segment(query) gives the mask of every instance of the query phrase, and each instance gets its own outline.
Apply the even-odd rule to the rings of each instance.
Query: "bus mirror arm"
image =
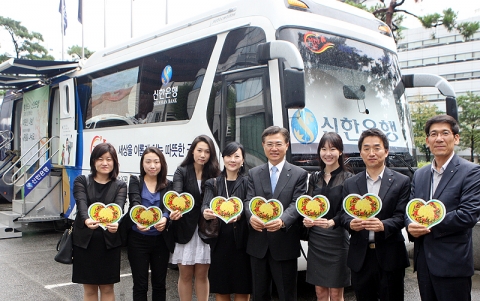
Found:
[[[257,46],[257,61],[261,64],[267,64],[269,60],[278,59],[284,59],[284,63],[291,68],[284,68],[282,76],[282,97],[285,108],[290,109],[305,108],[305,91],[304,68],[303,60],[298,50],[294,44],[286,41],[277,40],[265,43],[262,43]]]
[[[408,75],[402,75],[402,81],[406,89],[407,88],[430,87],[435,87],[442,95],[446,96],[446,114],[454,118],[459,122],[458,115],[458,111],[455,93],[451,85],[444,78],[437,75],[431,74],[412,74]]]
[[[304,70],[304,65],[303,60],[298,50],[293,43],[286,41],[277,40],[265,43],[262,43],[257,46],[257,61],[261,64],[266,64],[270,60],[282,58],[287,62],[290,67],[297,70],[302,71]]]

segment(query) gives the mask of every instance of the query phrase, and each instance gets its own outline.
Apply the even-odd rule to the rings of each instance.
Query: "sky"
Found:
[[[168,23],[174,23],[187,19],[221,5],[232,2],[232,0],[83,0],[83,18],[84,46],[93,51],[113,46],[134,37],[138,37],[163,27],[166,21],[166,5],[168,1]],[[18,21],[29,30],[41,33],[44,38],[43,46],[58,60],[62,60],[62,46],[61,15],[59,11],[59,0],[0,0],[0,15]],[[450,7],[459,13],[459,19],[465,19],[480,14],[480,0],[424,0],[418,4],[411,0],[406,0],[403,8],[417,15],[439,12]],[[66,0],[67,24],[66,34],[63,38],[64,60],[71,60],[65,50],[74,45],[82,46],[82,25],[77,21],[78,11],[78,0]],[[5,30],[0,29],[0,53],[9,53],[13,55],[14,51],[10,37]],[[404,25],[410,28],[422,26],[413,18],[409,18]],[[368,4],[379,2],[374,0],[368,0]],[[133,22],[130,21],[133,14]]]

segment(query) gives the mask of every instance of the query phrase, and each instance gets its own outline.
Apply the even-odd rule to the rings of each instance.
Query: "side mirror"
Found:
[[[300,109],[305,107],[305,89],[304,72],[293,69],[283,69],[283,92],[284,102],[285,108],[290,109]]]

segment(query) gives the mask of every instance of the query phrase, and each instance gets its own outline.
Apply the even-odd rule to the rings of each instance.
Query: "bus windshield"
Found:
[[[404,160],[411,161],[412,149],[411,125],[396,54],[384,49],[354,40],[329,34],[303,29],[285,28],[280,31],[280,39],[290,41],[298,47],[305,64],[305,85],[306,105],[303,110],[289,109],[288,113],[291,138],[292,161],[299,165],[310,165],[317,157],[317,147],[323,133],[333,131],[338,133],[343,139],[345,156],[350,157],[358,156],[358,138],[363,130],[375,127],[381,129],[386,135],[390,142],[389,153],[404,153]]]

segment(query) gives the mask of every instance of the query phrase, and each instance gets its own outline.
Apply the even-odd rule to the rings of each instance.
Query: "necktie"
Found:
[[[271,179],[272,195],[275,190],[276,184],[277,184],[278,176],[278,168],[275,166],[274,165],[271,169]]]

